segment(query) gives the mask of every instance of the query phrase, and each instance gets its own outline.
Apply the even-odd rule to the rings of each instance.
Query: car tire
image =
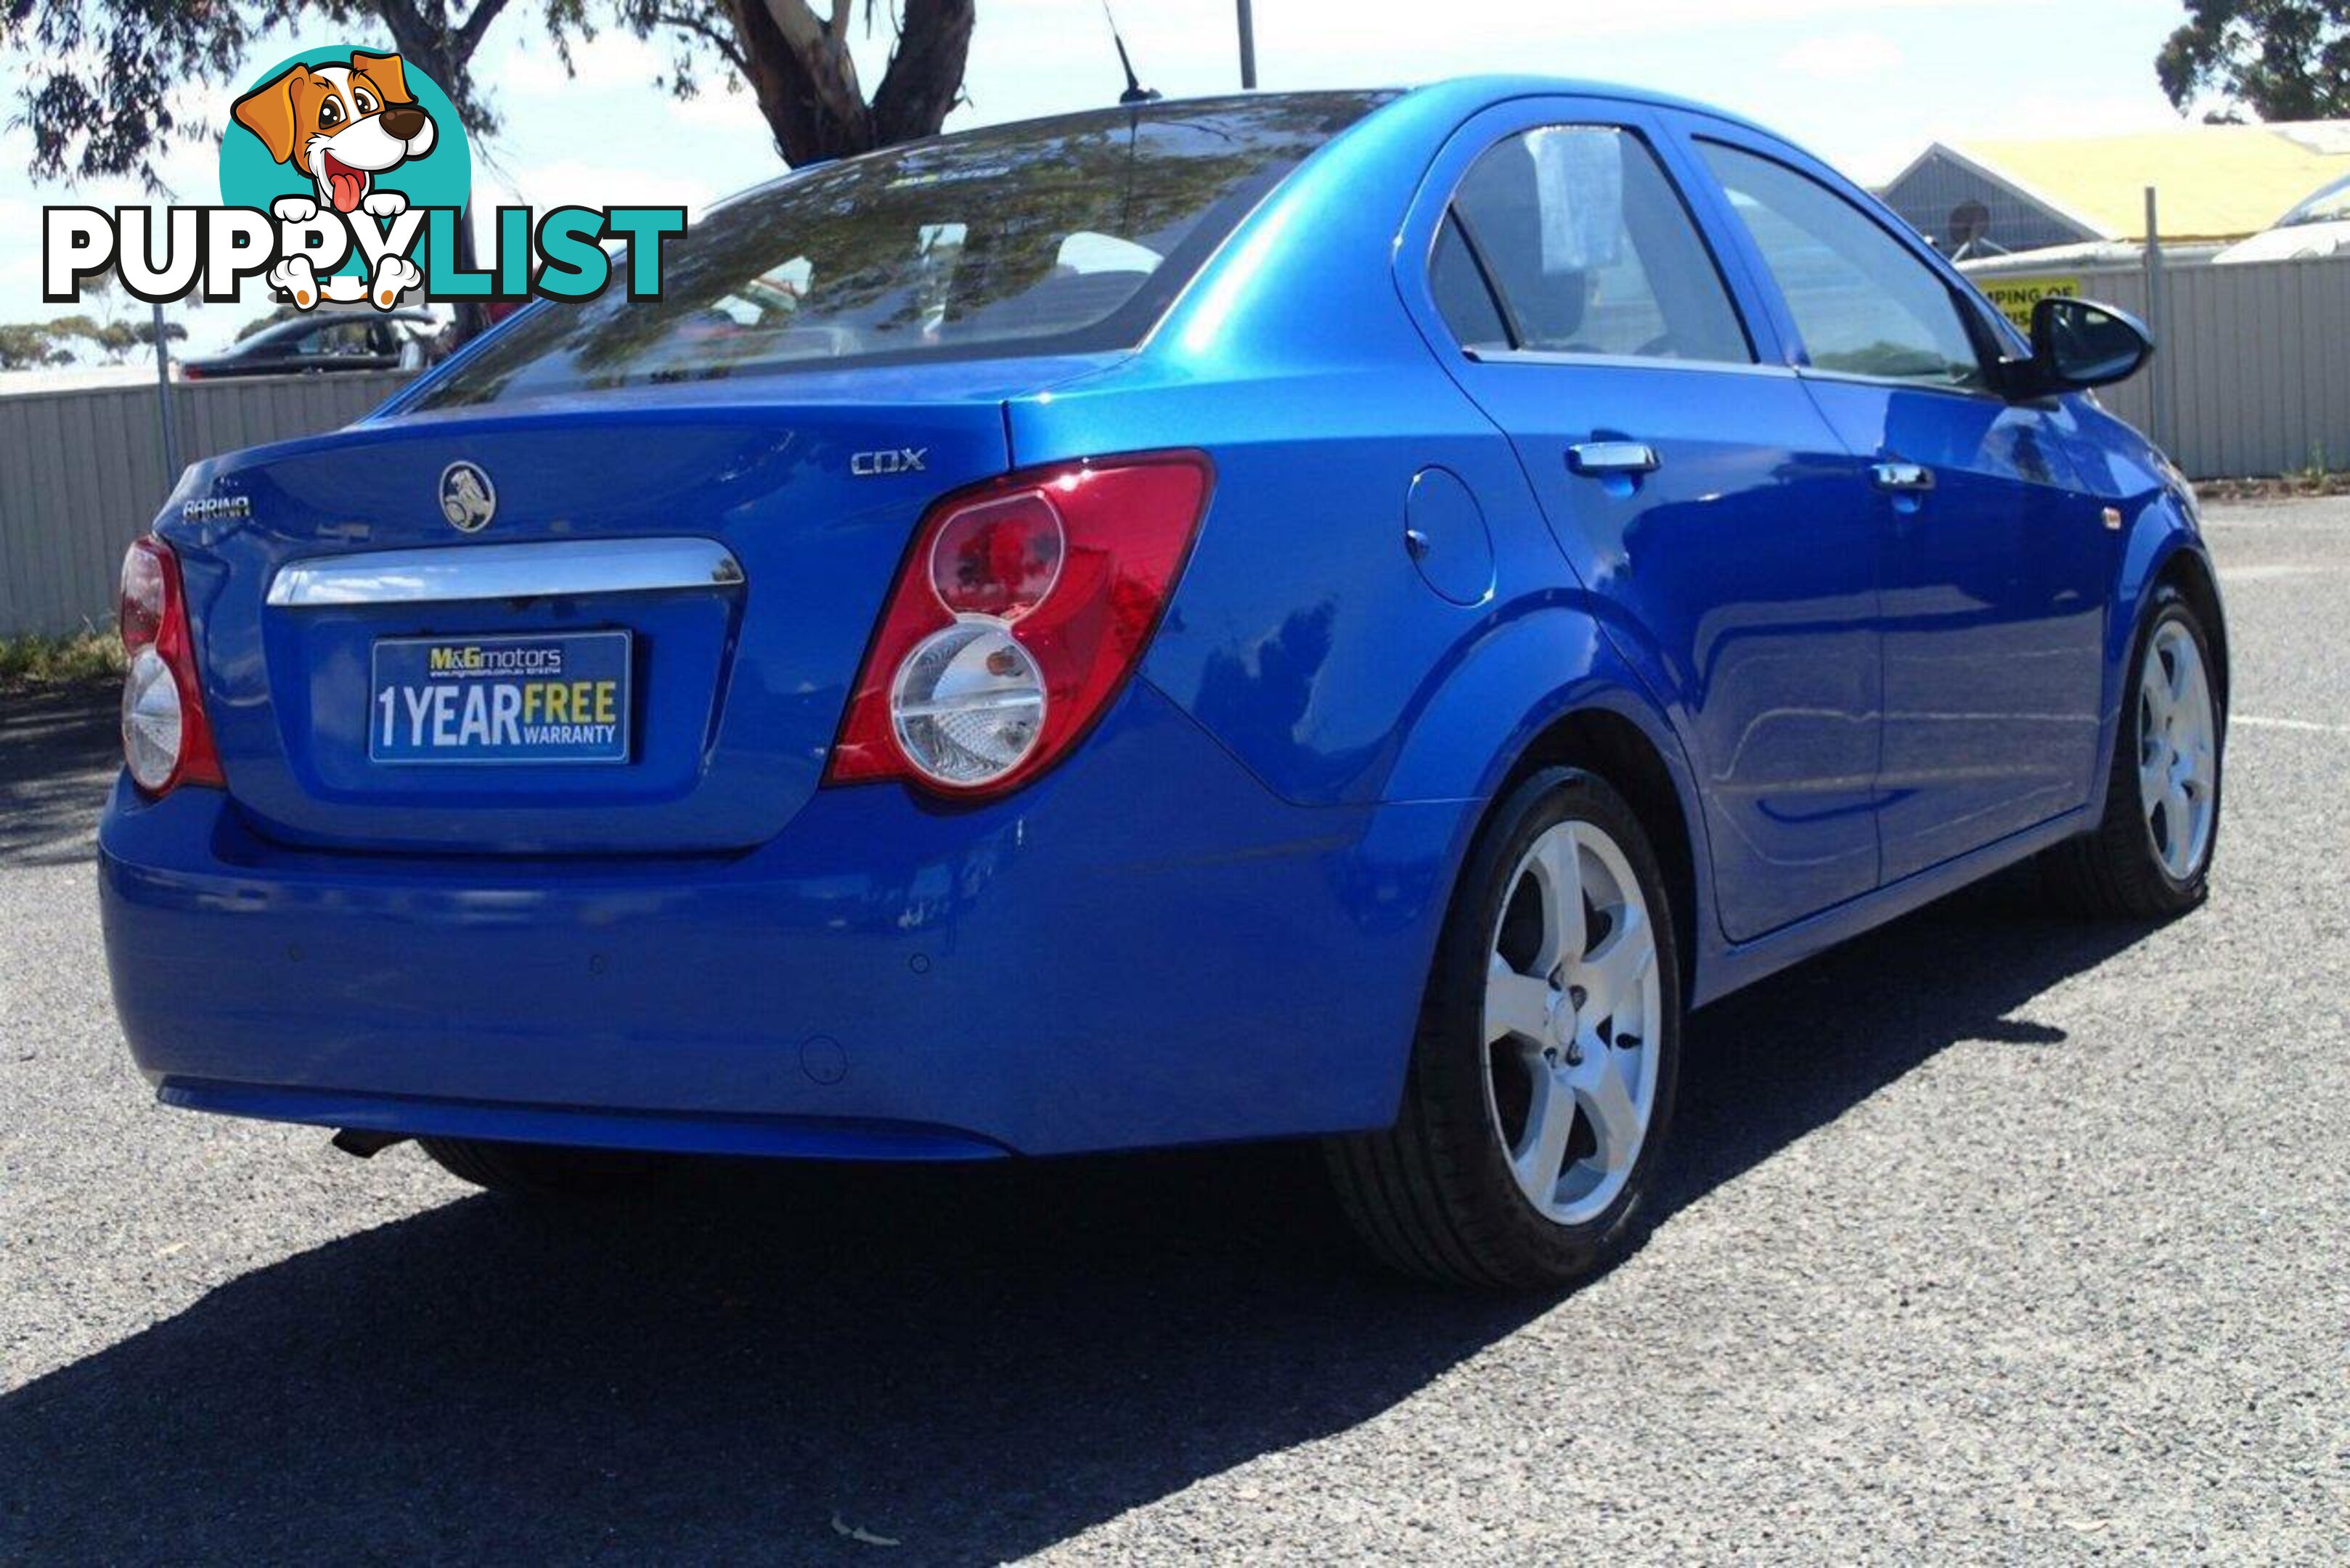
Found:
[[[543,1200],[607,1200],[625,1196],[648,1185],[664,1165],[658,1157],[623,1151],[463,1139],[419,1138],[419,1145],[436,1164],[463,1180],[505,1196]]]
[[[1383,1131],[1325,1139],[1326,1162],[1350,1223],[1375,1256],[1396,1269],[1444,1282],[1493,1289],[1554,1289],[1613,1260],[1627,1244],[1653,1178],[1672,1112],[1683,1009],[1677,934],[1658,857],[1635,813],[1606,781],[1580,768],[1544,768],[1513,789],[1484,826],[1457,887],[1428,985],[1396,1123]],[[1571,914],[1550,899],[1572,863],[1576,903]]]
[[[2152,596],[2134,646],[2128,684],[2125,689],[2102,820],[2094,830],[2053,847],[2042,857],[2043,883],[2059,905],[2090,917],[2154,919],[2177,916],[2204,901],[2220,826],[2225,738],[2224,683],[2217,678],[2207,630],[2185,597],[2166,584]],[[2170,701],[2167,711],[2157,700],[2157,688]]]

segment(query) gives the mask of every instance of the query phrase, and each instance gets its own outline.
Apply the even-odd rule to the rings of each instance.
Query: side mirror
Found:
[[[2040,299],[2033,307],[2031,336],[2033,352],[2028,360],[2010,363],[2020,395],[2033,396],[2099,387],[2126,379],[2139,369],[2155,350],[2152,337],[2142,322],[2116,307],[2074,297],[2052,296]]]

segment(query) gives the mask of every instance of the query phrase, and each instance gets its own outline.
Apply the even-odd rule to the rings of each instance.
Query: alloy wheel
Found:
[[[2187,881],[2201,865],[2210,845],[2215,802],[2217,724],[2215,708],[2199,649],[2188,625],[2173,618],[2161,624],[2148,645],[2140,680],[2138,782],[2141,805],[2158,857],[2173,881]]]
[[[1654,926],[1639,884],[1621,846],[1590,821],[1555,825],[1533,842],[1509,879],[1491,950],[1483,1008],[1488,1109],[1512,1174],[1528,1200],[1549,1220],[1565,1226],[1586,1223],[1602,1214],[1625,1189],[1647,1136],[1656,1101],[1659,1054],[1651,1043],[1663,1017]]]

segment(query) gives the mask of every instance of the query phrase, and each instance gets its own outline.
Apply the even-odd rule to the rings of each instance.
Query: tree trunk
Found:
[[[466,99],[465,74],[470,57],[461,58],[453,50],[459,40],[447,30],[444,18],[438,26],[407,5],[381,5],[378,8],[392,36],[393,46],[404,59],[460,102]],[[491,323],[485,305],[476,299],[455,303],[448,346],[452,350],[486,330]],[[455,267],[472,271],[477,266],[477,248],[470,201],[455,218]],[[476,15],[484,26],[495,13],[495,6]],[[471,29],[471,36],[478,41],[479,28]]]
[[[935,135],[961,97],[974,16],[974,0],[906,0],[901,34],[889,67],[872,100],[875,146],[887,146]]]
[[[974,0],[905,0],[900,33],[887,73],[868,106],[847,46],[851,0],[835,0],[829,19],[820,19],[805,0],[723,0],[755,99],[785,161],[794,166],[857,153],[935,134],[960,96],[974,15]]]

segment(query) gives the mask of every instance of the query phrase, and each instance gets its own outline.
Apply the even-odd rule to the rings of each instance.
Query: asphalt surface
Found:
[[[88,830],[113,747],[107,700],[0,698],[0,1556],[46,1560],[421,1558],[972,1561],[1012,1556],[1504,1559],[2335,1560],[2350,1556],[2350,824],[2340,761],[2350,742],[2350,502],[2215,511],[2235,645],[2237,702],[2216,893],[2207,909],[2159,929],[2044,919],[2020,877],[1963,895],[1698,1016],[1660,1222],[1635,1256],[1563,1300],[1469,1298],[1388,1281],[1355,1264],[1299,1149],[926,1174],[716,1169],[658,1204],[554,1220],[473,1195],[404,1147],[362,1165],[329,1152],[320,1133],[159,1110],[129,1064],[109,1016],[93,907]]]

